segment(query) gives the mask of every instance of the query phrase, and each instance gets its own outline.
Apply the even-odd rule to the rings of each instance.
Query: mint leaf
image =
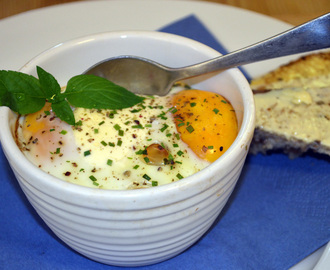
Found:
[[[35,77],[22,73],[14,71],[8,71],[0,70],[0,106],[6,106],[10,108],[14,111],[22,115],[27,114],[33,113],[39,111],[45,104],[45,98],[44,93],[40,85],[39,81]]]
[[[91,109],[121,109],[130,107],[137,104],[137,103],[142,102],[144,98],[136,95],[122,87],[115,84],[111,82],[106,79],[96,76],[92,75],[79,75],[70,79],[68,83],[66,88],[65,95],[67,99],[73,106],[77,107],[81,107]]]
[[[63,100],[63,97],[59,96],[61,95],[61,88],[59,84],[55,78],[51,74],[47,72],[43,69],[41,67],[37,66],[37,72],[39,79],[40,84],[45,96],[49,102],[53,103],[56,102]]]
[[[71,125],[75,125],[74,115],[70,104],[74,106],[89,109],[111,109],[113,110],[127,108],[142,102],[144,98],[136,95],[122,87],[115,84],[103,78],[92,75],[78,75],[69,80],[65,93],[61,93],[61,87],[55,78],[49,73],[40,67],[37,67],[37,72],[39,79],[21,72],[0,70],[0,106],[5,106],[22,115],[33,113],[39,111],[44,107],[46,100],[52,103],[52,109],[57,117]]]
[[[66,100],[64,100],[54,103],[52,103],[51,107],[56,116],[60,118],[61,120],[66,122],[71,125],[75,125],[75,121],[73,112],[69,104]]]

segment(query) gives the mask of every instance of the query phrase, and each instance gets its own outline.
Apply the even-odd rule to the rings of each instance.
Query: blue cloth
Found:
[[[185,252],[165,262],[150,266],[137,268],[142,270],[175,269],[245,269],[287,269],[326,243],[330,240],[330,161],[330,157],[309,153],[292,161],[282,153],[273,153],[268,155],[249,155],[237,186],[228,203],[209,232],[199,241]],[[30,205],[21,190],[0,148],[0,169],[1,177],[0,200],[0,269],[21,270],[64,270],[77,269],[81,270],[118,269],[122,268],[103,265],[85,258],[68,247],[52,233]],[[189,16],[160,30],[188,36],[220,50],[221,46],[195,16]]]

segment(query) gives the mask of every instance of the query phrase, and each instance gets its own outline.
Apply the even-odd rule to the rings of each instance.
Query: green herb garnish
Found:
[[[88,150],[84,152],[84,156],[88,156],[92,153],[90,152],[92,151]]]
[[[114,125],[115,130],[117,130],[117,131],[121,129],[121,127],[117,124]]]
[[[195,130],[194,129],[190,124],[189,126],[187,126],[186,130],[190,133],[191,133]]]
[[[158,186],[158,181],[152,181],[152,186]]]
[[[150,179],[151,181],[151,177],[146,174],[145,173],[142,177],[145,179],[149,181]]]
[[[103,78],[92,75],[78,75],[70,79],[67,84],[65,92],[62,92],[59,84],[55,78],[49,73],[37,66],[37,70],[38,78],[20,72],[0,70],[0,106],[7,106],[12,110],[22,115],[33,113],[42,109],[47,101],[51,103],[52,111],[62,120],[71,125],[75,125],[75,121],[73,112],[71,106],[89,109],[111,109],[113,110],[127,108],[142,102],[144,98],[136,95],[122,87],[115,84]]]
[[[169,126],[167,124],[163,124],[163,127],[159,130],[162,132],[164,132]]]
[[[213,112],[216,114],[218,114],[219,110],[215,108],[214,107]]]

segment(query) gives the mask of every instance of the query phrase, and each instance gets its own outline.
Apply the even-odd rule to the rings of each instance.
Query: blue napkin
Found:
[[[330,169],[330,157],[309,153],[291,161],[285,154],[273,153],[268,155],[249,155],[237,186],[228,203],[212,227],[203,238],[183,253],[167,261],[150,266],[137,268],[143,270],[174,269],[287,269],[297,263],[330,240]],[[21,190],[0,148],[0,169],[1,175],[0,206],[0,269],[21,270],[40,269],[45,270],[94,269],[123,269],[119,267],[108,266],[92,261],[80,255],[68,247],[51,232],[28,202]],[[183,35],[197,40],[223,52],[223,48],[195,16],[189,16],[159,30]]]

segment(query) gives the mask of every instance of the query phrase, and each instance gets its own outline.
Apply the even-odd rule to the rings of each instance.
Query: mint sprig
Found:
[[[14,111],[24,115],[40,110],[45,104],[45,99],[44,94],[41,88],[38,80],[32,76],[26,74],[13,71],[4,71],[0,70],[0,105],[9,107]]]
[[[79,75],[74,77],[69,80],[66,88],[65,95],[70,104],[76,107],[86,108],[91,109],[121,109],[125,108],[130,107],[142,101],[144,99],[138,96],[122,87],[111,82],[103,78],[92,75]],[[111,108],[109,108],[109,104],[111,104]]]
[[[135,105],[141,102],[144,98],[136,95],[122,87],[115,84],[103,78],[92,75],[79,75],[74,77],[69,80],[65,91],[61,93],[61,87],[55,78],[49,73],[40,67],[37,67],[38,78],[20,72],[0,70],[0,106],[6,106],[19,114],[24,115],[36,112],[42,109],[46,102],[50,102],[53,111],[57,117],[71,125],[75,125],[75,121],[73,112],[71,106],[92,109],[124,109]]]

